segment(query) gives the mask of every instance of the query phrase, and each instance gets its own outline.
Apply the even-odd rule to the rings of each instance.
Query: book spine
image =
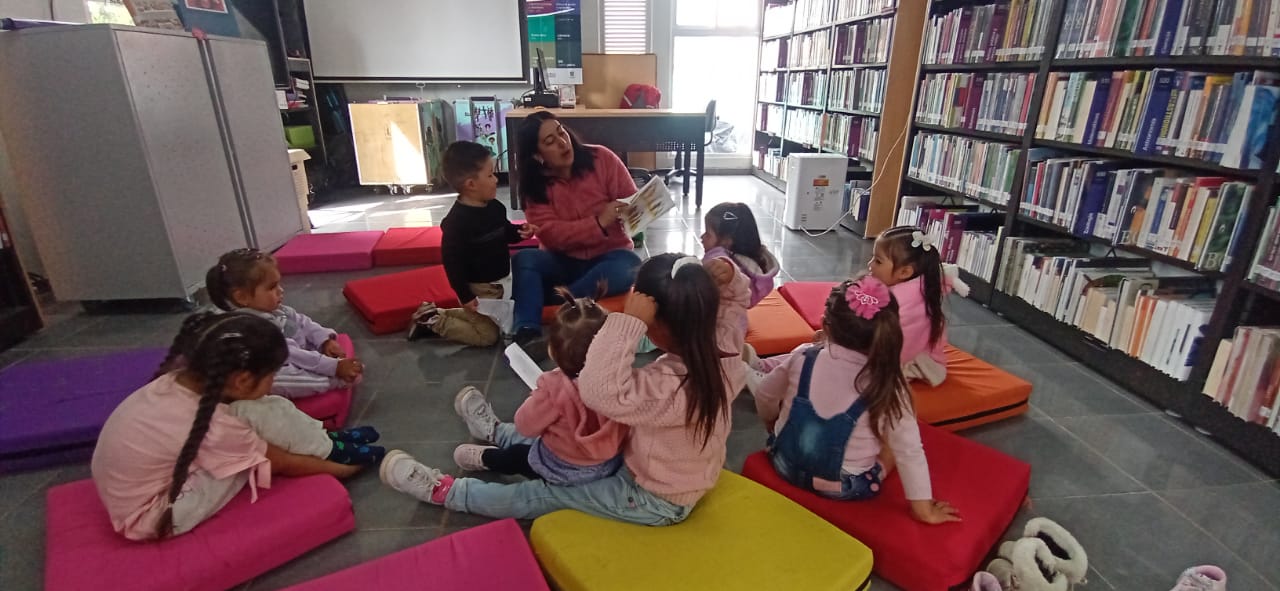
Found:
[[[1142,116],[1142,122],[1139,128],[1139,138],[1134,151],[1143,154],[1151,154],[1156,152],[1156,140],[1166,118],[1171,94],[1176,75],[1173,70],[1161,69],[1155,71],[1155,80],[1151,88],[1148,102]]]

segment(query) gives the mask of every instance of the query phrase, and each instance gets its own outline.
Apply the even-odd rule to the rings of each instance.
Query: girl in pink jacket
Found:
[[[909,379],[921,379],[936,386],[946,379],[946,320],[942,305],[947,292],[955,291],[963,296],[968,294],[968,287],[960,281],[954,265],[947,265],[951,270],[944,269],[937,246],[928,234],[913,226],[898,226],[883,232],[875,242],[873,258],[868,262],[868,272],[890,288],[898,304],[903,340],[901,356],[904,372]]]
[[[471,471],[487,470],[505,474],[516,474],[558,485],[583,484],[613,475],[622,464],[620,452],[627,430],[626,426],[602,416],[584,405],[579,393],[577,379],[585,364],[589,346],[609,314],[591,298],[575,299],[566,287],[556,291],[566,301],[559,309],[548,333],[548,354],[558,368],[540,375],[534,390],[516,412],[513,423],[501,423],[482,393],[474,387],[464,388],[455,399],[455,409],[466,422],[473,437],[494,445],[462,444],[455,449],[454,460],[461,469]],[[596,297],[603,297],[604,290],[601,284]]]
[[[722,257],[732,260],[750,281],[750,296],[748,308],[752,308],[773,290],[775,278],[781,269],[777,260],[761,242],[755,218],[748,206],[743,203],[722,203],[711,208],[705,216],[704,233],[700,236],[704,251],[703,262]]]

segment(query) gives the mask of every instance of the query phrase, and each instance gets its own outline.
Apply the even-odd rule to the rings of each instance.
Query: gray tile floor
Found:
[[[1031,411],[1025,416],[968,431],[965,435],[1032,463],[1031,505],[1020,512],[1011,532],[1037,514],[1054,518],[1072,530],[1089,552],[1092,570],[1087,590],[1166,591],[1184,567],[1204,563],[1220,564],[1229,572],[1231,590],[1277,589],[1280,584],[1280,485],[1193,431],[969,300],[953,299],[948,303],[951,342],[1035,383]],[[345,304],[339,289],[348,279],[393,271],[377,269],[365,272],[286,277],[286,301],[323,323],[352,335],[370,370],[354,401],[353,422],[378,426],[388,446],[403,448],[429,464],[450,468],[452,448],[468,436],[451,409],[452,395],[465,384],[485,389],[500,415],[511,417],[526,392],[495,349],[463,349],[433,342],[406,343],[400,335],[373,336]],[[372,470],[349,481],[358,530],[241,587],[255,591],[278,589],[487,521],[415,502],[382,486]],[[864,266],[871,245],[843,230],[815,238],[784,229],[779,222],[780,194],[751,177],[708,177],[706,202],[744,201],[755,210],[764,239],[782,262],[781,280],[837,280]],[[0,356],[0,368],[24,359],[45,359],[130,347],[167,344],[180,322],[181,313],[86,315],[73,302],[50,305],[51,327]],[[0,477],[0,590],[40,589],[43,566],[44,491],[52,485],[88,477],[87,465],[76,465]],[[312,212],[322,232],[439,223],[452,200],[447,197],[383,195],[345,200]],[[697,254],[702,223],[699,213],[689,208],[672,212],[647,234],[646,254],[677,250]],[[762,446],[764,435],[745,396],[735,405],[727,468],[739,470],[745,457]],[[876,580],[873,589],[895,588]]]

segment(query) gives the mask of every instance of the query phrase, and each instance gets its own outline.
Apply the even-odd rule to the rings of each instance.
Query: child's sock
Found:
[[[430,499],[431,504],[443,505],[455,480],[453,476],[444,474],[441,478],[439,483],[433,488]]]
[[[352,428],[328,432],[330,439],[347,443],[359,445],[377,442],[381,435],[371,426],[361,426]]]
[[[326,459],[338,463],[348,465],[371,465],[380,463],[386,454],[385,448],[380,446],[357,444],[341,441],[334,441],[331,452]]]

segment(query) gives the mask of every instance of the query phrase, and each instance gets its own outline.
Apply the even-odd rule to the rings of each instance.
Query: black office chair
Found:
[[[699,171],[694,168],[693,157],[692,153],[677,152],[672,170],[666,173],[665,180],[668,184],[674,179],[683,175],[695,178]],[[706,137],[704,149],[710,145],[714,138],[714,133],[718,120],[716,113],[716,100],[709,100],[706,110],[706,125],[705,129]],[[688,161],[684,161],[687,157]]]

